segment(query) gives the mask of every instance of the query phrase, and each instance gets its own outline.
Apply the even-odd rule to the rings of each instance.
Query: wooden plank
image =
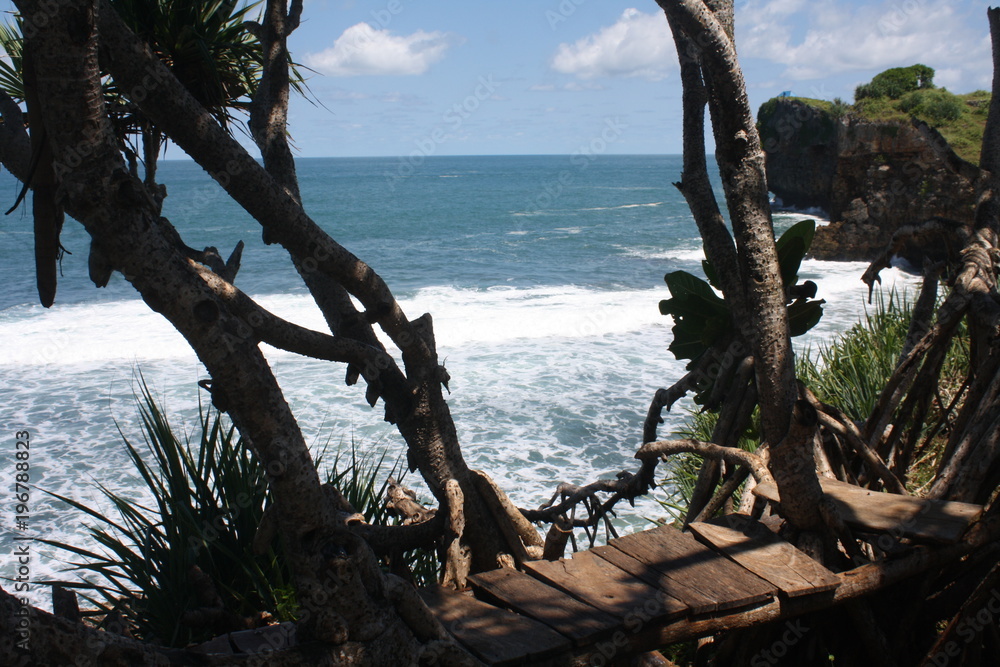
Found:
[[[579,647],[620,626],[618,619],[574,598],[523,573],[509,568],[503,568],[470,576],[469,581],[477,597],[503,606],[541,622],[574,641]]]
[[[774,586],[716,552],[700,544],[689,534],[683,533],[669,526],[663,526],[612,540],[609,545],[654,568],[676,582],[683,582],[688,589],[695,589],[702,595],[698,605],[695,600],[675,595],[690,605],[696,615],[706,605],[701,600],[710,600],[707,611],[719,611],[751,606],[772,599],[778,590]]]
[[[420,593],[425,602],[444,627],[464,646],[478,658],[489,665],[504,666],[522,664],[529,659],[539,660],[568,651],[571,647],[570,641],[542,623],[504,609],[498,608],[476,599],[439,586],[420,588]]]
[[[691,530],[702,543],[715,548],[742,566],[774,585],[788,598],[830,591],[838,587],[841,580],[826,568],[781,538],[761,523],[746,515],[729,515],[714,519],[709,522],[697,522],[690,524]]]
[[[684,615],[688,606],[591,552],[584,551],[575,553],[572,558],[555,561],[530,561],[523,564],[529,574],[599,609],[622,619],[628,619],[637,615],[644,619],[666,622]]]
[[[918,498],[869,490],[822,476],[820,482],[824,493],[831,498],[841,511],[842,518],[849,526],[939,543],[955,543],[982,511],[982,507],[974,504]],[[753,493],[774,502],[781,502],[775,484],[765,483],[755,487]]]
[[[691,586],[681,578],[674,578],[668,573],[664,573],[656,568],[641,561],[613,546],[596,546],[589,551],[664,593],[669,598],[676,599],[686,606],[690,614],[700,615],[717,609],[717,604],[715,600],[705,595],[699,590]]]

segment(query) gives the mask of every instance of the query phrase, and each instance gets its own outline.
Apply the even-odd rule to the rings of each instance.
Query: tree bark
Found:
[[[674,32],[687,38],[679,48],[684,68],[684,53],[696,46],[707,91],[716,144],[716,154],[736,242],[737,267],[742,290],[733,288],[727,298],[742,293],[744,301],[732,310],[753,315],[737,319],[743,336],[752,343],[764,440],[771,444],[770,467],[786,501],[781,508],[791,523],[801,529],[820,530],[824,524],[818,509],[822,494],[813,466],[801,467],[801,461],[812,460],[812,434],[805,428],[790,429],[790,420],[798,396],[785,303],[785,294],[778,263],[764,171],[764,156],[732,40],[717,16],[700,0],[661,1]],[[705,192],[699,198],[699,206],[709,208],[694,216],[715,219]],[[697,86],[696,73],[688,66],[684,84]],[[732,2],[718,2],[712,8],[725,12]],[[697,132],[695,119],[685,120],[685,128]],[[691,114],[697,114],[698,105],[691,102]],[[703,96],[697,89],[689,94],[693,97]]]
[[[217,180],[235,200],[262,225],[265,243],[281,243],[305,273],[335,282],[361,302],[366,311],[355,316],[348,312],[354,323],[378,324],[401,350],[405,374],[393,364],[385,368],[363,369],[365,377],[378,377],[374,387],[370,383],[369,402],[381,397],[385,402],[387,419],[394,422],[409,446],[408,459],[411,469],[418,469],[441,504],[448,502],[443,487],[448,479],[458,480],[465,498],[468,523],[466,539],[473,552],[474,570],[495,568],[498,554],[517,548],[506,543],[476,489],[461,450],[451,415],[440,388],[448,377],[437,358],[429,314],[410,321],[378,274],[331,238],[304,211],[291,191],[291,179],[283,177],[283,185],[275,181],[187,92],[145,46],[130,33],[112,9],[101,13],[102,53],[113,76],[125,91],[143,91],[134,100],[143,112]],[[275,132],[257,129],[279,165],[283,164]],[[306,280],[318,302],[330,296],[327,280]],[[334,327],[343,316],[331,316],[338,306],[322,308]],[[360,341],[371,343],[374,337],[361,330]],[[275,118],[269,115],[267,126],[273,129]],[[334,293],[341,305],[350,300]],[[362,368],[361,359],[352,366]]]
[[[104,108],[98,57],[98,19],[107,6],[86,0],[66,0],[55,13],[44,3],[22,0],[17,3],[27,25],[35,31],[37,87],[60,194],[92,237],[152,309],[163,315],[186,338],[211,375],[213,402],[229,414],[266,472],[278,512],[281,536],[295,578],[302,636],[338,645],[352,642],[367,646],[381,646],[407,663],[434,642],[449,642],[443,628],[426,626],[426,611],[391,578],[383,575],[368,545],[349,531],[328,502],[304,439],[253,334],[227,296],[224,281],[188,259],[176,244],[176,231],[158,215],[158,206],[124,163]]]

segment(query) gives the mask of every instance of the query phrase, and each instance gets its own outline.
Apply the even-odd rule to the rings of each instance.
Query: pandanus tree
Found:
[[[152,309],[166,317],[190,343],[211,376],[205,383],[214,404],[228,413],[267,474],[278,517],[279,533],[295,576],[301,633],[332,643],[344,655],[381,664],[404,664],[427,650],[461,653],[420,603],[413,588],[379,569],[375,555],[450,536],[446,580],[461,586],[467,573],[525,560],[528,547],[540,548],[542,539],[487,476],[467,468],[442,390],[449,377],[437,358],[430,315],[409,319],[379,275],[327,235],[302,208],[285,125],[292,78],[285,41],[298,25],[302,3],[268,2],[259,21],[241,25],[259,43],[259,74],[249,104],[251,133],[264,159],[262,166],[238,143],[208,104],[252,91],[224,87],[231,82],[177,69],[177,56],[159,42],[136,35],[110,2],[18,3],[24,44],[22,59],[28,123],[10,96],[3,99],[4,165],[34,189],[36,236],[50,241],[51,211],[39,211],[40,205],[63,210],[84,225],[103,270],[120,271]],[[396,424],[408,444],[407,463],[421,472],[431,492],[448,511],[427,525],[387,532],[372,527],[348,528],[338,494],[324,490],[301,432],[259,347],[262,342],[315,358],[346,363],[348,384],[364,379],[370,404],[383,401],[386,419]],[[194,159],[261,224],[263,242],[285,246],[326,320],[329,332],[308,330],[268,313],[234,285],[239,262],[222,263],[192,251],[160,211],[157,189],[139,178],[120,139],[121,107],[150,127],[153,136],[167,136]],[[378,326],[397,347],[402,363],[388,353],[374,331]],[[73,654],[74,648],[54,645],[47,659],[58,662]],[[108,85],[126,101],[108,104]]]
[[[593,526],[619,501],[647,492],[659,457],[686,450],[707,456],[689,519],[714,513],[750,474],[776,482],[786,536],[833,570],[872,561],[852,589],[857,598],[888,570],[897,580],[928,565],[917,556],[886,564],[886,550],[849,533],[822,490],[816,469],[826,447],[842,448],[853,481],[898,492],[937,385],[941,357],[962,317],[969,321],[975,358],[950,435],[931,496],[992,503],[1000,471],[998,400],[1000,307],[996,296],[997,176],[1000,172],[1000,106],[992,108],[982,152],[981,199],[976,227],[962,231],[963,252],[940,309],[934,314],[937,272],[925,281],[904,355],[871,416],[859,427],[796,381],[790,323],[811,295],[795,292],[794,271],[775,243],[761,146],[734,48],[733,3],[726,0],[660,0],[680,55],[684,113],[684,169],[679,186],[701,231],[713,282],[723,293],[723,335],[710,340],[681,382],[657,394],[647,420],[640,472],[583,487],[561,486],[559,500],[540,510],[519,510],[485,474],[467,467],[443,391],[450,377],[438,359],[431,315],[409,318],[379,275],[320,228],[302,206],[285,124],[292,85],[286,39],[299,25],[302,1],[268,0],[259,21],[243,21],[234,38],[254,54],[230,76],[181,67],[183,49],[144,23],[140,4],[93,0],[17,0],[25,46],[20,54],[28,119],[9,95],[0,96],[0,162],[34,190],[36,233],[52,252],[52,223],[63,209],[87,229],[98,264],[95,282],[112,270],[120,272],[153,310],[165,317],[188,341],[211,377],[202,382],[216,407],[227,412],[267,476],[300,607],[298,635],[321,643],[273,653],[268,664],[473,664],[424,606],[410,584],[380,568],[378,557],[409,546],[438,544],[446,555],[442,579],[459,588],[470,573],[543,556],[543,542],[531,520]],[[260,343],[346,366],[346,383],[365,382],[367,399],[403,434],[409,468],[418,470],[441,508],[432,520],[385,529],[357,523],[337,490],[323,487],[301,431],[263,355]],[[308,330],[268,312],[237,287],[238,263],[192,251],[160,211],[161,190],[136,172],[134,151],[122,142],[122,124],[140,128],[147,164],[165,136],[191,156],[260,224],[263,242],[284,247],[326,321],[327,331]],[[953,587],[982,594],[996,575],[983,558],[998,538],[993,505],[987,517],[949,554],[966,558],[907,591],[906,596],[853,603],[845,620],[836,615],[828,633],[860,632],[867,647],[888,648],[916,663],[944,620],[955,623],[968,608],[942,594]],[[34,643],[32,660],[54,663],[114,656],[121,664],[169,661],[162,649],[35,614],[36,630],[51,641]],[[710,367],[719,419],[711,442],[656,440],[660,410],[693,388]],[[725,633],[705,644],[740,663],[753,662],[746,647],[773,640],[775,629],[765,625],[752,635]],[[727,225],[708,178],[704,118],[708,106],[728,215]],[[226,109],[245,107],[261,165],[232,136]],[[759,407],[761,445],[752,455],[733,446],[755,407]],[[179,2],[178,12],[217,7],[224,17],[245,18],[233,4]],[[5,595],[2,622],[11,628],[15,602]],[[589,518],[571,520],[570,511],[581,503],[593,510]],[[764,507],[744,492],[744,510],[759,513]],[[995,41],[1000,39],[1000,12],[989,11]],[[846,664],[867,664],[848,646]],[[564,548],[554,539],[546,555],[557,558]],[[22,657],[5,643],[4,659]],[[876,617],[874,605],[891,611]]]
[[[924,569],[927,576],[847,603],[810,622],[820,630],[795,647],[782,644],[786,656],[800,664],[922,664],[988,664],[996,654],[996,619],[969,621],[982,612],[996,577],[990,554],[997,542],[997,491],[1000,480],[998,403],[1000,298],[996,288],[1000,142],[1000,10],[988,10],[994,49],[994,89],[978,170],[956,157],[942,141],[935,144],[956,170],[974,171],[979,195],[975,226],[950,226],[942,240],[940,220],[918,221],[900,231],[862,277],[870,288],[904,242],[959,248],[948,264],[928,264],[899,361],[868,416],[857,422],[835,406],[821,401],[795,377],[784,297],[791,296],[773,245],[762,150],[747,100],[734,45],[731,1],[661,0],[680,56],[684,112],[684,172],[679,186],[701,231],[707,257],[733,317],[734,334],[718,337],[692,364],[690,373],[670,388],[658,391],[648,414],[641,458],[693,451],[706,456],[686,520],[710,518],[752,473],[741,500],[741,510],[759,514],[760,502],[749,490],[757,480],[773,480],[779,490],[783,535],[835,572],[855,568],[851,585],[837,594],[851,598]],[[906,558],[892,559],[907,543],[899,534],[875,536],[850,531],[836,505],[823,492],[816,470],[868,488],[903,494],[917,453],[925,451],[939,437],[936,473],[922,492],[930,498],[987,504],[983,517],[956,546],[935,559],[917,547]],[[708,375],[718,416],[711,443],[688,441],[654,441],[660,412],[686,393],[700,389]],[[726,664],[752,664],[769,658],[760,652],[782,641],[784,623],[720,635],[701,648]],[[716,155],[733,233],[725,226],[708,179],[704,147],[704,107],[712,118]],[[973,359],[961,378],[941,377],[946,356],[964,321],[969,331]],[[754,455],[732,448],[746,428],[755,402],[761,413],[760,443]],[[943,396],[943,384],[961,385],[948,401]],[[844,636],[859,636],[859,644],[845,646]],[[835,472],[829,461],[848,462]]]

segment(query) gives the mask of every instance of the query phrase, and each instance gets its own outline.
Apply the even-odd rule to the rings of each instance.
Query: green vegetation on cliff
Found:
[[[874,77],[871,82],[857,86],[855,93],[855,100],[859,101],[866,98],[880,98],[899,99],[910,92],[935,88],[933,81],[935,69],[919,64],[907,67],[892,68],[884,71]]]
[[[885,98],[863,98],[852,107],[853,112],[866,119],[882,122],[907,122],[911,116],[926,122],[941,133],[960,157],[974,164],[978,164],[981,143],[991,96],[987,91],[977,91],[960,95],[954,94],[942,88],[914,90],[898,99]]]
[[[905,123],[914,117],[926,122],[941,133],[960,157],[977,165],[991,94],[982,90],[959,95],[933,85],[934,69],[920,64],[910,67],[889,69],[875,76],[871,82],[858,86],[855,92],[856,102],[851,106],[839,99],[830,101],[801,97],[772,98],[761,106],[758,116],[763,140],[766,146],[768,127],[767,119],[773,115],[779,101],[798,101],[810,107],[829,122],[813,124],[813,128],[823,128],[832,133],[835,127],[835,121],[847,113],[869,120],[885,123]],[[823,137],[807,137],[812,141]]]
[[[763,104],[758,112],[758,129],[765,150],[782,135],[789,131],[788,123],[776,124],[771,122],[778,108],[779,102],[800,102],[816,112],[809,119],[815,122],[806,123],[804,118],[797,118],[792,124],[796,132],[797,140],[802,146],[831,142],[836,138],[836,122],[849,107],[838,98],[832,102],[811,98],[786,96],[779,98],[772,98]]]

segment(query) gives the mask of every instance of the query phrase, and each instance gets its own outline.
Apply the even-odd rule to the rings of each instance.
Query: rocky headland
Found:
[[[927,123],[916,119],[871,120],[853,112],[849,106],[799,98],[774,98],[763,105],[757,116],[766,157],[766,169],[769,188],[786,208],[821,208],[829,214],[830,224],[818,229],[809,254],[817,259],[870,261],[887,245],[895,231],[904,225],[915,224],[937,217],[960,223],[972,223],[975,200],[974,183],[980,169],[957,155],[942,135]],[[906,258],[919,263],[921,255],[913,250]]]

